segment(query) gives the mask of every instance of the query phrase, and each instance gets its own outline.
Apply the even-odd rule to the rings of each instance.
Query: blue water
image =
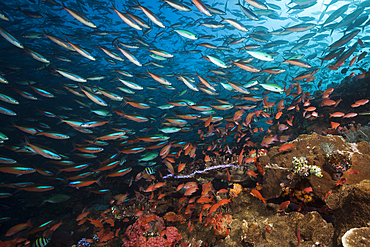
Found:
[[[2,184],[0,192],[14,194],[1,200],[0,217],[11,217],[11,220],[1,223],[0,230],[5,233],[12,225],[26,222],[30,217],[35,225],[51,219],[57,221],[80,214],[84,208],[99,204],[108,206],[110,196],[130,190],[130,198],[134,197],[133,191],[148,185],[142,180],[133,183],[133,187],[128,190],[128,183],[148,166],[154,166],[156,170],[155,177],[161,181],[159,173],[168,174],[167,169],[159,156],[150,163],[140,164],[139,159],[149,152],[159,153],[160,147],[135,154],[118,153],[124,148],[135,146],[147,148],[155,144],[138,140],[143,136],[161,134],[167,137],[167,144],[172,144],[170,155],[178,154],[186,144],[174,145],[179,142],[192,143],[197,150],[195,158],[181,157],[188,162],[205,159],[203,151],[216,144],[223,148],[237,148],[239,133],[231,131],[244,121],[248,113],[263,110],[271,114],[270,118],[254,117],[250,126],[243,126],[241,130],[258,147],[268,128],[275,134],[282,135],[276,130],[277,122],[273,117],[277,111],[276,106],[282,98],[286,101],[284,113],[294,98],[283,92],[265,90],[259,83],[274,83],[285,89],[292,88],[298,81],[304,92],[314,96],[316,91],[334,87],[353,72],[360,74],[368,69],[367,57],[356,63],[352,70],[346,70],[351,59],[367,50],[367,19],[347,32],[360,31],[355,37],[343,46],[348,51],[359,37],[365,45],[359,46],[342,67],[332,70],[327,67],[336,60],[320,62],[329,51],[329,45],[340,39],[349,25],[368,15],[369,9],[366,2],[333,1],[319,22],[319,18],[327,6],[322,1],[300,10],[288,9],[297,5],[288,1],[266,1],[266,5],[272,12],[269,16],[257,15],[259,20],[252,20],[245,16],[236,0],[204,2],[222,14],[211,12],[212,16],[205,15],[190,1],[181,2],[192,11],[179,11],[162,1],[139,1],[142,6],[152,11],[165,28],[158,26],[138,7],[136,1],[115,1],[114,5],[119,11],[140,17],[151,29],[140,26],[141,31],[131,27],[117,15],[109,1],[66,1],[64,10],[54,1],[17,1],[21,9],[17,9],[15,1],[1,1],[0,10],[9,20],[0,19],[1,34],[0,73],[9,83],[0,83],[0,92],[18,100],[19,104],[0,102],[0,106],[16,112],[16,117],[0,113],[0,131],[10,139],[3,141],[0,154],[14,159],[19,164],[52,172],[53,176],[45,176],[38,172],[20,175],[0,173]],[[128,175],[116,177],[105,177],[111,170],[91,174],[90,179],[97,179],[103,174],[102,187],[95,184],[78,189],[70,187],[68,178],[87,171],[95,171],[105,159],[116,154],[115,161],[123,161],[116,168],[133,168]],[[77,157],[74,147],[118,129],[126,132],[125,139],[107,141],[104,150],[92,158]],[[89,168],[79,171],[58,173],[58,169],[66,168],[27,148],[26,138],[33,144],[42,145],[52,149],[65,160],[89,164]],[[359,16],[344,26],[333,31],[322,29],[322,24],[336,9],[350,3],[346,16],[363,7]],[[311,82],[292,79],[309,69],[283,63],[285,59],[298,54],[305,55],[300,59],[318,70]],[[203,119],[187,120],[187,124],[173,127],[180,128],[177,133],[162,133],[157,129],[171,126],[167,118],[177,117],[184,114],[195,114]],[[60,120],[77,120],[82,122],[110,120],[106,125],[90,129],[92,133],[81,133]],[[42,192],[28,192],[19,188],[19,184],[10,189],[7,183],[31,182],[38,184],[55,186],[53,190]],[[63,48],[45,35],[67,41],[87,50],[95,60],[89,59],[76,52]],[[286,70],[279,74],[272,74],[261,71],[256,73],[246,71],[234,65],[243,61],[259,69],[276,67]],[[266,61],[251,57],[242,47],[253,44],[261,46],[253,50],[271,54],[273,61]],[[258,80],[258,84],[248,89],[248,95],[220,85],[230,82],[241,87],[252,79]],[[68,201],[57,204],[46,203],[41,208],[37,207],[45,200],[57,194],[66,194],[72,196]],[[317,25],[305,31],[282,34],[283,29],[307,22]],[[66,9],[83,13],[97,28],[92,28],[78,21]],[[66,140],[55,140],[42,135],[46,131],[55,131],[71,136]],[[250,106],[236,125],[232,120],[238,105]],[[261,99],[268,96],[267,101],[276,103],[267,111],[262,101],[251,102],[240,97],[253,97]],[[200,82],[197,73],[209,82],[217,91],[207,91],[218,95],[208,94],[198,88],[208,88]],[[291,50],[307,33],[315,33],[301,49]],[[222,19],[235,19],[246,28],[247,32],[240,31]],[[115,52],[126,61],[118,61],[105,54],[99,45]],[[148,74],[147,70],[168,80],[172,86],[162,85]],[[149,120],[143,123],[130,120],[121,114],[136,114]],[[116,46],[133,54],[142,66],[136,66]],[[117,77],[139,84],[142,91],[127,87]],[[103,100],[107,106],[94,102],[83,93],[82,89]],[[25,133],[13,125],[32,127],[38,129],[36,134]],[[99,90],[110,92],[125,98],[117,101],[107,98]],[[193,103],[197,105],[212,106],[212,112],[202,112],[192,108]],[[223,118],[211,127],[205,127],[205,122],[210,116]],[[78,82],[63,75],[58,70],[77,75],[87,82]],[[157,106],[187,100],[182,106],[175,106],[170,109],[161,109]],[[30,56],[28,48],[39,53],[48,61],[41,62]],[[188,31],[197,36],[195,40],[180,35],[174,29]],[[174,56],[168,57],[155,57],[151,50],[162,50]],[[149,105],[150,109],[140,109],[131,105],[135,100]],[[36,92],[37,87],[47,90],[54,97],[46,97]],[[254,12],[262,11],[241,0],[242,5]],[[109,188],[109,194],[96,194],[89,191]],[[292,138],[303,132],[292,127],[289,131]],[[25,98],[18,89],[32,94],[37,100]],[[219,110],[213,107],[222,104],[233,108],[228,110]],[[97,115],[93,110],[107,110],[106,116]],[[4,38],[22,43],[21,49]],[[220,28],[209,28],[206,24],[225,25]],[[239,44],[229,44],[243,37],[247,38]],[[204,58],[221,60],[221,66]],[[121,75],[117,70],[125,71],[133,77]],[[54,117],[45,116],[42,111],[54,113]],[[266,123],[269,118],[274,122],[275,128]],[[256,126],[265,130],[254,133]],[[229,133],[224,137],[221,132],[228,129]],[[262,41],[251,39],[256,34]],[[339,23],[344,17],[340,17],[333,21]],[[186,85],[180,76],[192,85]],[[205,48],[212,44],[215,49]],[[303,118],[301,113],[296,118]]]

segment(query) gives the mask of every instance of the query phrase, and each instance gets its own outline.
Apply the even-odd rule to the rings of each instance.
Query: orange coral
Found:
[[[240,184],[234,183],[233,185],[233,189],[230,189],[230,196],[234,198],[235,197],[237,197],[239,193],[243,190],[242,186]]]

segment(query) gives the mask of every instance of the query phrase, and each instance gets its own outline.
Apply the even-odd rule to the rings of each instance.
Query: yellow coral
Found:
[[[233,185],[233,189],[230,189],[230,195],[232,198],[237,197],[239,193],[243,190],[242,186],[240,184],[234,183]]]

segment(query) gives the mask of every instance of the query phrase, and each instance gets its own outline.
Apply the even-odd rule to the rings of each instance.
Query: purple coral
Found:
[[[169,246],[175,246],[182,238],[181,234],[179,233],[177,228],[175,227],[168,227],[164,230],[164,234],[166,237],[168,242],[172,244]]]
[[[182,238],[181,234],[178,232],[177,228],[173,227],[168,227],[162,231],[161,231],[164,227],[163,219],[157,216],[154,216],[153,221],[157,222],[154,224],[145,220],[149,218],[141,217],[132,225],[127,228],[125,233],[125,237],[122,239],[123,243],[122,247],[132,247],[136,246],[147,247],[156,247],[167,246],[174,247]],[[155,232],[158,227],[162,228],[157,231],[161,233],[161,236],[157,236],[151,237],[147,239],[146,236],[150,233]]]
[[[161,237],[157,236],[158,237],[153,237],[149,238],[147,242],[146,243],[145,247],[160,247],[165,246],[165,245],[167,242],[167,240]]]

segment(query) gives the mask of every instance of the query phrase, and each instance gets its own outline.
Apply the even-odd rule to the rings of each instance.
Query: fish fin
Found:
[[[103,187],[101,183],[101,179],[105,176],[103,175],[101,175],[98,179],[96,183],[101,187]]]
[[[40,207],[46,203],[46,200],[45,200],[37,207]]]
[[[31,219],[30,218],[27,222],[27,226],[30,227],[32,227]]]

